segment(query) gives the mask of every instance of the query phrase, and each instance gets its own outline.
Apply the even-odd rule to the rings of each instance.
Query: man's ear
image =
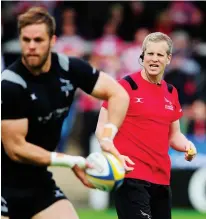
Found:
[[[171,61],[172,57],[172,55],[168,55],[167,60],[167,65],[169,65]]]
[[[56,35],[53,35],[50,42],[50,46],[53,47],[54,47],[55,43],[56,43],[57,37]]]

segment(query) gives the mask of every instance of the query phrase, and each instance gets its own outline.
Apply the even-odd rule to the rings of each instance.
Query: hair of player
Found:
[[[56,23],[54,17],[50,15],[48,11],[45,8],[41,7],[32,7],[29,9],[24,13],[19,15],[18,18],[18,32],[21,33],[21,29],[25,27],[26,26],[34,24],[46,24],[48,32],[50,39],[55,33],[56,27]]]
[[[167,54],[170,55],[172,54],[173,43],[170,37],[167,35],[163,33],[159,32],[155,32],[153,33],[152,33],[146,36],[143,42],[142,47],[143,55],[144,57],[144,53],[146,49],[148,42],[156,42],[165,41],[167,43],[168,47],[168,49]]]

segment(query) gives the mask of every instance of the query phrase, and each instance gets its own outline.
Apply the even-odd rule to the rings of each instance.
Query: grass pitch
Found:
[[[117,216],[115,210],[109,209],[111,210],[101,211],[97,211],[86,209],[79,209],[77,210],[79,215],[80,219],[117,219]],[[179,210],[176,209],[172,211],[172,219],[206,219],[206,214],[202,214],[196,211],[192,210],[183,209]]]

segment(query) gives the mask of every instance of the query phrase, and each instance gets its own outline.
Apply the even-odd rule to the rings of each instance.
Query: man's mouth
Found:
[[[38,57],[38,55],[36,54],[28,54],[27,57]]]
[[[156,64],[150,64],[149,66],[151,70],[154,70],[158,68],[160,66]]]

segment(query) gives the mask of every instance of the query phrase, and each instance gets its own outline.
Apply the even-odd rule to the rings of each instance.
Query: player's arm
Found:
[[[105,151],[109,151],[119,158],[120,155],[113,145],[111,141],[111,137],[113,139],[122,123],[127,111],[129,103],[129,97],[125,89],[119,84],[114,79],[103,72],[99,72],[86,62],[80,59],[74,58],[70,58],[69,64],[69,68],[73,74],[72,75],[72,81],[76,86],[80,88],[87,93],[99,99],[108,101],[108,117],[107,122],[104,126],[105,131],[108,133],[107,139],[104,135],[104,138],[100,139],[100,144]]]
[[[105,123],[106,125],[108,121],[108,112],[106,108],[102,107],[101,107],[99,115],[97,124],[95,134],[98,140],[100,140],[101,139],[103,135]]]
[[[96,129],[95,134],[99,142],[101,142],[101,140],[105,138],[109,138],[113,145],[113,136],[111,136],[111,133],[109,129],[105,129],[105,124],[109,123],[108,122],[108,110],[106,108],[102,107],[101,107],[98,120]],[[127,156],[126,156],[119,154],[118,150],[116,149],[115,145],[112,146],[113,150],[112,154],[118,154],[119,159],[123,162],[124,167],[127,172],[129,172],[133,170],[134,168],[127,165],[128,162],[130,165],[134,165],[133,161]],[[110,150],[107,151],[111,152]]]
[[[107,107],[108,115],[107,122],[108,124],[112,124],[117,127],[117,130],[119,128],[123,121],[125,117],[129,104],[129,97],[125,89],[117,82],[112,78],[103,72],[100,72],[100,74],[96,84],[91,94],[93,96],[103,100],[107,100],[108,104],[108,109]]]
[[[181,152],[185,152],[185,159],[189,161],[190,161],[195,157],[196,153],[197,153],[196,148],[192,142],[188,140],[184,134],[183,135],[180,129],[180,125],[179,120],[177,120],[171,123],[173,124],[170,125],[169,136],[169,143],[170,145],[173,149]]]
[[[86,160],[86,159],[80,156],[72,156],[62,153],[50,152],[38,146],[30,143],[25,140],[26,136],[28,132],[28,118],[21,118],[23,119],[7,120],[3,120],[1,123],[2,136],[2,140],[4,147],[5,151],[10,158],[12,160],[16,162],[21,163],[30,164],[40,166],[63,166],[71,168],[79,179],[80,179],[85,186],[92,188],[94,188],[94,186],[90,184],[85,176],[83,169],[87,167],[91,168],[92,167]]]
[[[110,129],[105,126],[109,123],[110,119],[109,118],[109,101],[105,100],[107,101],[104,101],[100,111],[97,125],[95,134],[99,141],[100,140],[103,138],[108,138],[113,141],[113,140],[115,136],[115,132],[112,136],[111,132],[112,133]],[[129,94],[131,88],[130,87],[128,83],[123,79],[121,80],[119,80],[118,84],[122,87],[123,87],[125,91]],[[121,108],[124,104],[124,102],[120,102],[122,103],[118,103],[118,104],[120,107]]]
[[[46,150],[36,145],[34,145],[26,141],[25,139],[28,132],[28,120],[27,118],[23,118],[21,119],[15,119],[7,120],[9,119],[3,120],[1,121],[2,139],[5,151],[10,158],[14,161],[22,163],[30,163],[36,165],[46,166],[50,165],[51,160],[50,159],[51,156],[49,151]]]
[[[96,129],[95,134],[103,150],[114,154],[114,155],[120,159],[121,159],[121,155],[114,145],[113,144],[113,140],[118,130],[115,126],[114,128],[116,129],[114,131],[111,123],[108,123],[108,110],[103,107],[101,107],[98,120]]]
[[[100,135],[99,133],[98,139],[102,149],[113,154],[123,162],[124,166],[125,164],[120,153],[119,152],[113,144],[113,140],[118,131],[118,130],[122,123],[125,117],[128,108],[129,102],[129,97],[125,89],[118,83],[113,79],[106,74],[102,72],[100,72],[100,74],[91,94],[93,96],[103,100],[107,100],[108,105],[107,109],[104,113],[106,117],[106,120],[104,120],[104,125],[103,122],[101,128],[102,130]]]
[[[26,141],[26,137],[28,133],[28,123],[27,114],[28,110],[27,105],[27,94],[25,91],[25,85],[23,80],[18,78],[17,82],[12,82],[7,80],[3,80],[1,84],[1,94],[2,99],[1,110],[2,110],[1,117],[1,126],[2,142],[6,153],[13,161],[21,163],[27,163],[35,165],[43,166],[54,165],[62,165],[67,166],[72,168],[76,164],[80,165],[85,166],[85,159],[81,157],[75,157],[63,154],[59,154],[54,152],[50,152],[42,148],[37,145],[32,144]]]
[[[35,165],[43,166],[56,165],[62,165],[67,166],[72,168],[76,163],[84,165],[85,161],[82,157],[75,157],[63,154],[50,152],[36,145],[30,143],[26,141],[26,136],[28,132],[28,118],[23,118],[21,119],[10,120],[6,119],[1,121],[2,139],[3,144],[6,152],[9,157],[14,161],[21,163],[27,163]]]
[[[108,102],[106,100],[103,104],[103,106],[101,107],[98,120],[95,133],[96,136],[100,143],[103,140],[101,139],[106,139],[112,142],[113,145],[113,140],[115,136],[115,133],[112,134],[110,127],[107,128],[108,120],[108,109],[107,111],[108,106]],[[131,167],[130,167],[126,164],[129,163],[130,165],[134,165],[133,161],[127,156],[121,155],[116,148],[114,144],[113,147],[113,152],[111,153],[116,154],[114,153],[118,154],[119,159],[122,161],[126,171],[129,172],[133,170],[135,168]],[[125,88],[127,90],[128,88],[120,82]],[[110,152],[112,151],[107,150]]]
[[[115,129],[119,128],[126,114],[129,104],[129,97],[127,93],[124,88],[111,77],[107,74],[101,71],[100,72],[94,68],[88,63],[80,59],[76,58],[69,58],[69,68],[71,71],[72,82],[78,87],[85,92],[101,100],[108,100],[108,123],[112,124]]]

